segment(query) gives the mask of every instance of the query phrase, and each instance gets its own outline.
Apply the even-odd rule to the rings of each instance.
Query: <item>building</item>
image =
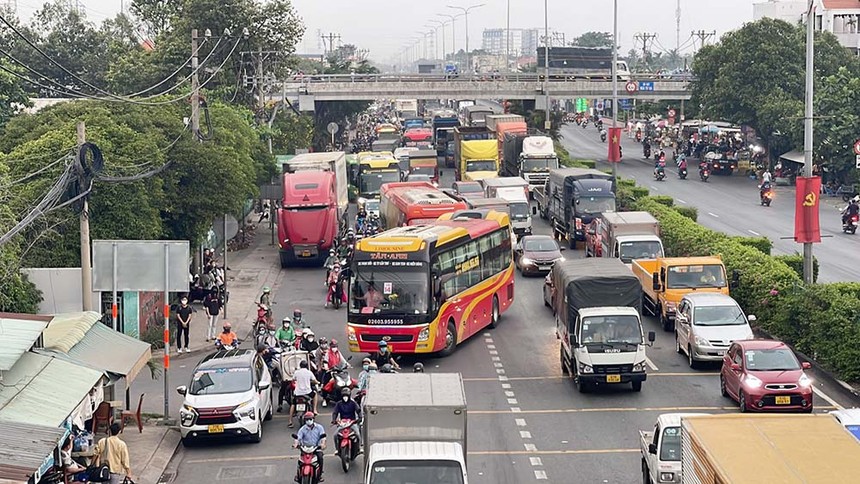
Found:
[[[819,31],[824,30],[833,33],[843,46],[856,53],[860,53],[860,0],[815,0],[816,9],[815,28]],[[796,24],[804,21],[808,2],[804,0],[767,0],[769,1],[753,4],[754,20],[765,18],[773,18]]]
[[[522,55],[528,55],[536,51],[540,38],[539,31],[536,27],[531,29],[510,29],[510,55],[514,57],[518,57]],[[506,42],[509,30],[502,28],[495,29],[484,29],[482,37],[482,49],[492,55],[506,55]]]

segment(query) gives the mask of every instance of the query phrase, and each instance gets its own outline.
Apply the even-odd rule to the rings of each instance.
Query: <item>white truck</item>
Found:
[[[418,103],[417,99],[395,99],[394,103],[394,107],[400,119],[404,119],[418,117]]]
[[[517,236],[532,234],[532,219],[530,210],[529,199],[528,184],[522,177],[503,177],[501,178],[489,178],[481,180],[487,198],[500,198],[506,200],[509,204],[509,210],[512,228]]]
[[[553,291],[551,304],[556,320],[556,335],[561,340],[560,357],[562,372],[572,377],[581,393],[587,393],[596,387],[630,383],[634,391],[641,391],[642,384],[646,379],[646,346],[652,344],[656,336],[654,332],[649,332],[645,341],[640,315],[642,296],[642,288],[637,277],[618,259],[591,259],[559,260],[553,266],[551,276]]]
[[[586,257],[604,257],[619,258],[629,267],[634,259],[655,259],[664,255],[664,250],[660,235],[660,229],[659,222],[649,212],[640,211],[636,212],[604,212],[595,217],[586,232]]]
[[[669,413],[659,415],[652,431],[639,431],[640,439],[642,482],[648,484],[678,483],[682,482],[681,452],[681,421],[683,417],[708,415],[701,413]]]
[[[450,484],[467,484],[466,454],[467,409],[463,382],[460,373],[413,373],[409,374],[375,374],[363,403],[363,438],[365,458],[364,484],[401,483],[409,482],[418,484],[442,482]]]

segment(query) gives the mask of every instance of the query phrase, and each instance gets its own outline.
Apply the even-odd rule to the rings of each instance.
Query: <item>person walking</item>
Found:
[[[206,341],[209,342],[215,339],[216,335],[216,329],[218,317],[220,314],[222,307],[220,298],[213,292],[209,292],[203,302],[203,303],[207,310],[208,318],[208,332]]]
[[[130,460],[127,445],[118,436],[121,430],[120,424],[114,421],[109,428],[110,436],[99,440],[95,447],[95,462],[96,466],[104,464],[108,466],[110,471],[110,484],[122,484],[126,478],[131,479],[132,475],[130,467]]]
[[[190,352],[189,345],[190,320],[192,316],[193,308],[189,306],[187,297],[181,297],[180,306],[176,309],[177,319],[177,335],[176,337],[177,353]],[[183,350],[182,339],[184,335],[184,348]]]

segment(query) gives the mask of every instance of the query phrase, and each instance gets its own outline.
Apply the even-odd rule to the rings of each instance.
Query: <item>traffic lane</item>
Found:
[[[774,244],[773,254],[793,254],[800,250],[800,246],[789,239],[781,237],[792,237],[794,222],[794,187],[776,187],[776,197],[771,207],[763,207],[759,204],[757,181],[736,174],[731,176],[712,176],[706,184],[699,180],[697,166],[690,166],[688,180],[680,180],[672,162],[667,164],[667,178],[662,183],[653,179],[653,161],[642,158],[641,144],[624,136],[621,141],[626,154],[617,169],[621,176],[636,179],[638,184],[650,189],[654,194],[664,194],[672,196],[678,204],[696,207],[699,212],[698,222],[707,227],[732,235],[753,236],[764,235],[771,239]],[[856,239],[842,233],[839,212],[832,200],[821,205],[821,220],[822,234],[832,236],[823,239],[816,254],[821,265],[820,277],[822,282],[860,280],[859,276],[843,263],[846,257],[852,257],[858,247]],[[566,131],[563,141],[573,157],[595,156],[599,160],[605,160],[606,156],[602,143],[583,133],[571,128]]]

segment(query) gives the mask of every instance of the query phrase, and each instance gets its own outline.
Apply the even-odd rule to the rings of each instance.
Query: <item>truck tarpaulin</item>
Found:
[[[498,153],[497,151],[498,147],[496,140],[473,140],[462,143],[462,158],[465,160],[496,160]]]
[[[568,307],[577,310],[590,307],[619,306],[634,307],[641,311],[642,288],[639,280],[619,259],[609,258],[588,258],[556,262],[552,270],[553,285],[556,289],[566,296]]]
[[[821,192],[821,177],[797,177],[796,182],[796,198],[795,229],[794,238],[796,243],[821,243],[821,238],[819,220],[819,196]]]

